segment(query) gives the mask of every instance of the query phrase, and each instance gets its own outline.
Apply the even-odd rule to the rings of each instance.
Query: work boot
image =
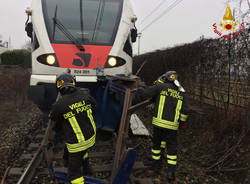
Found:
[[[176,181],[175,180],[175,172],[169,171],[167,173],[167,178],[169,183]]]
[[[147,166],[152,166],[153,168],[152,164],[153,166],[154,162],[156,162],[160,165],[158,166],[161,167],[162,161],[162,159],[158,160],[154,160],[152,157],[152,155],[148,155],[146,158],[145,162],[143,163]]]
[[[89,159],[87,158],[85,159],[84,159],[82,163],[83,165],[83,169],[82,173],[85,177],[85,175],[90,176],[94,174],[92,173],[94,173],[92,168],[90,164],[89,163]]]

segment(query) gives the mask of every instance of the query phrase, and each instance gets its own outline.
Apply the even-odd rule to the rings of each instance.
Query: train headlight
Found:
[[[115,56],[108,56],[108,57],[105,63],[104,68],[112,68],[119,67],[127,63],[126,62],[124,59],[123,59],[119,57]]]
[[[56,61],[56,59],[54,55],[48,55],[46,58],[46,62],[50,65],[54,65]]]
[[[114,67],[117,63],[117,59],[113,57],[110,57],[108,61],[108,64],[112,67]]]
[[[48,53],[41,55],[37,57],[37,61],[42,64],[55,67],[59,67],[59,66],[56,55],[53,53]]]

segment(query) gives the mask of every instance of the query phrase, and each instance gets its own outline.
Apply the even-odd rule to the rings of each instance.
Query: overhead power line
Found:
[[[167,13],[169,12],[180,3],[184,0],[175,0],[169,7],[168,6],[166,10],[165,10],[157,17],[142,29],[140,32],[143,32],[144,31],[154,23]]]
[[[155,12],[166,2],[168,1],[166,0],[162,0],[149,14],[145,17],[144,18],[140,23],[139,25],[141,25],[144,21],[145,23],[145,19],[146,20]]]

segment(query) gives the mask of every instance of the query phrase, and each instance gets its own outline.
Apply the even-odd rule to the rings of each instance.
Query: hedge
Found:
[[[0,55],[1,57],[1,64],[4,65],[16,65],[27,68],[31,67],[31,53],[29,51],[25,50],[10,50],[5,52]]]

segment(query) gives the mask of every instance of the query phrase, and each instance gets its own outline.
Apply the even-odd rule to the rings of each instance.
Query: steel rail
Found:
[[[6,179],[10,170],[11,167],[8,167],[5,172],[3,177],[1,181],[1,184],[5,184],[6,183]]]
[[[41,147],[40,147],[38,151],[37,151],[29,164],[20,178],[17,184],[27,184],[31,183],[31,181],[35,173],[36,168],[38,168],[39,164],[40,166],[42,159],[43,161],[43,153]]]
[[[31,181],[35,173],[35,170],[38,168],[42,161],[44,157],[43,157],[44,155],[48,165],[48,168],[51,161],[47,148],[48,140],[50,135],[51,135],[52,126],[52,122],[53,121],[49,120],[48,125],[46,129],[45,134],[42,141],[40,146],[38,150],[35,154],[34,156],[19,179],[17,184],[29,184]],[[60,98],[60,95],[58,95],[56,101]],[[49,172],[51,176],[53,175],[51,174],[53,173]]]

